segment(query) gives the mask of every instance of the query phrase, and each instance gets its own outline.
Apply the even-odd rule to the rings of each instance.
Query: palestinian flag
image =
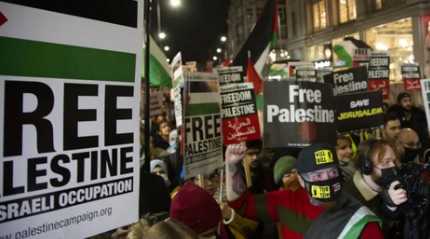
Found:
[[[7,20],[7,18],[3,15],[1,11],[0,12],[0,26],[4,24]]]
[[[167,59],[165,55],[154,39],[150,35],[150,50],[149,75],[150,83],[151,87],[163,87],[172,88],[172,77],[170,72],[170,68],[167,62]],[[145,73],[144,65],[144,61],[142,61],[143,66],[142,67],[143,71],[142,72],[142,79]]]
[[[247,82],[249,82],[253,83],[254,89],[255,94],[257,95],[261,93],[263,88],[263,83],[261,78],[257,72],[256,71],[253,63],[251,59],[252,58],[248,58],[247,71]]]
[[[334,53],[336,54],[339,60],[339,62],[335,62],[335,65],[339,67],[346,67],[350,68],[353,67],[353,58],[356,50],[359,49],[370,49],[371,47],[364,42],[360,40],[356,39],[352,37],[346,37],[343,41],[339,43],[334,45],[333,48]]]
[[[254,28],[250,34],[248,38],[235,58],[232,65],[237,66],[242,66],[246,69],[248,57],[248,52],[252,53],[251,54],[251,59],[255,64],[255,68],[257,72],[261,75],[262,70],[270,51],[271,47],[276,44],[279,27],[278,20],[277,7],[276,0],[268,0],[266,4],[262,14],[258,20]]]

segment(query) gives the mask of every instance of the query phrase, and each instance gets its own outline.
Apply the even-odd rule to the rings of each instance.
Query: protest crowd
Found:
[[[270,129],[268,122],[260,123],[255,110],[253,115],[248,112],[238,113],[239,117],[223,114],[223,123],[209,123],[213,118],[196,123],[185,114],[185,134],[181,134],[182,126],[177,127],[174,105],[168,91],[153,93],[159,99],[157,113],[151,117],[150,158],[150,172],[141,169],[140,199],[139,208],[140,221],[132,225],[118,229],[104,236],[115,238],[145,239],[151,238],[347,238],[430,238],[429,214],[430,184],[429,156],[430,140],[425,111],[413,102],[411,93],[399,92],[393,105],[383,101],[382,91],[357,93],[359,97],[368,99],[367,116],[349,117],[352,122],[335,124],[320,122],[304,130],[299,116],[293,121],[287,117],[284,122],[297,124],[287,130],[299,132],[285,133],[279,126],[275,126],[276,136]],[[202,151],[210,151],[210,146],[187,146],[192,142],[213,137],[208,131],[217,126],[223,133],[224,145],[220,148],[222,163],[205,170],[186,168],[187,156],[192,157]],[[285,102],[290,96],[297,112],[300,108],[300,89],[318,85],[322,88],[314,87],[314,103],[319,103],[323,106],[307,105],[311,110],[320,107],[328,110],[334,107],[324,103],[328,91],[323,89],[326,83],[302,82],[293,79],[292,83],[281,86],[279,81],[265,83],[266,89],[271,89],[269,83],[282,90],[290,92],[278,99]],[[254,108],[257,95],[250,83],[220,83],[221,112],[230,107],[250,103]],[[184,111],[195,101],[193,93],[195,88],[191,79],[189,96]],[[351,111],[355,107],[345,110],[336,107],[336,122],[341,122],[342,111]],[[247,130],[242,134],[237,134],[244,125],[255,126],[259,130]],[[215,90],[209,83],[197,90],[198,92]],[[332,132],[318,129],[325,124],[335,126]],[[356,100],[353,93],[354,98],[341,100],[350,104]],[[289,144],[290,137],[292,142],[305,142],[302,147],[297,143]],[[232,125],[236,125],[236,132],[229,131]],[[298,86],[297,96],[291,85]],[[252,95],[246,97],[246,90],[251,90]],[[264,101],[271,101],[270,97],[264,97]],[[146,159],[142,152],[142,165]],[[268,108],[269,102],[264,102],[264,106]],[[195,73],[204,76],[209,73]],[[185,141],[186,149],[181,151]],[[204,125],[203,129],[195,129]],[[200,139],[195,134],[201,134]]]
[[[405,63],[402,80],[405,84],[392,84],[389,52],[374,50],[363,42],[350,51],[333,52],[345,65],[321,68],[301,58],[278,62],[267,60],[259,73],[251,60],[250,49],[244,49],[242,61],[230,61],[213,65],[211,61],[198,66],[196,62],[182,63],[181,51],[167,64],[169,72],[150,71],[146,84],[140,84],[144,77],[137,76],[141,47],[135,52],[128,48],[137,40],[122,41],[108,50],[90,50],[87,45],[69,46],[14,38],[12,46],[37,46],[49,53],[49,47],[65,55],[77,50],[71,59],[79,63],[77,69],[61,68],[58,72],[49,65],[46,76],[31,68],[29,73],[0,73],[0,77],[12,75],[11,79],[0,82],[0,90],[5,92],[0,118],[5,135],[1,136],[0,191],[0,239],[9,238],[80,238],[91,235],[91,239],[328,239],[430,239],[430,79],[419,70],[419,64]],[[138,38],[143,34],[137,30],[142,23],[114,23],[113,33],[95,24],[82,24],[82,32],[89,35],[97,27],[107,32],[102,38],[117,38],[121,29]],[[107,61],[102,70],[79,71],[98,57]],[[110,77],[105,68],[119,64],[125,71]],[[7,8],[12,20],[20,18],[13,4],[0,3]],[[338,44],[353,45],[359,40],[347,36]],[[24,8],[34,19],[46,13]],[[5,43],[16,35],[0,38]],[[62,14],[58,14],[58,22],[64,21]],[[29,74],[36,80],[23,79]],[[105,206],[110,215],[101,213]],[[269,0],[265,9],[274,6]],[[135,4],[141,1],[123,1]]]

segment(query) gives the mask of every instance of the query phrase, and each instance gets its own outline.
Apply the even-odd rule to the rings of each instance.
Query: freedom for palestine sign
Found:
[[[56,0],[55,4],[51,1],[0,1],[0,12],[5,19],[0,26],[0,120],[0,232],[0,238],[84,238],[138,221],[139,165],[139,106],[141,53],[143,38],[143,1],[124,1],[108,0],[74,1]]]
[[[285,147],[303,147],[318,142],[334,143],[336,138],[335,115],[333,101],[333,93],[332,86],[329,84],[310,82],[280,81],[273,81],[269,82],[265,82],[264,91],[264,138],[265,146],[270,148]]]

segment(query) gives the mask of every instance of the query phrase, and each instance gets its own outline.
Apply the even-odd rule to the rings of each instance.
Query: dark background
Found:
[[[216,48],[224,46],[219,40],[221,35],[227,35],[227,19],[229,0],[182,0],[182,6],[178,8],[172,8],[169,4],[169,0],[159,0],[155,0],[154,7],[152,14],[151,31],[154,38],[162,49],[166,45],[170,46],[170,51],[165,52],[167,57],[172,59],[178,51],[182,52],[183,61],[196,61],[202,63],[211,58],[215,53]],[[161,28],[168,36],[162,41],[158,39],[158,30],[156,12],[156,1],[160,1],[161,14]]]

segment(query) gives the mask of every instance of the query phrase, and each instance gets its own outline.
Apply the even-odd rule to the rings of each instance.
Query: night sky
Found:
[[[223,45],[219,40],[221,35],[227,35],[227,17],[229,0],[182,0],[182,6],[177,9],[170,8],[168,0],[159,0],[161,5],[161,27],[167,34],[167,38],[161,41],[156,38],[161,48],[165,45],[170,46],[170,51],[166,53],[167,57],[171,59],[178,51],[182,51],[183,61],[198,61],[200,64],[213,56],[217,47],[222,47]],[[153,30],[154,39],[155,38],[157,30],[157,25],[155,21],[152,22]]]

